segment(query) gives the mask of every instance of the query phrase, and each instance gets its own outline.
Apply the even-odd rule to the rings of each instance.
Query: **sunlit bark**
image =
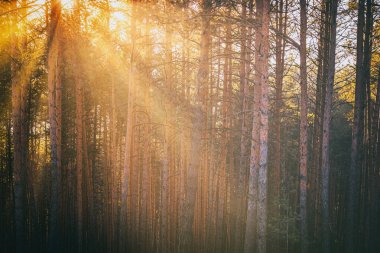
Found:
[[[250,170],[248,197],[247,220],[246,227],[244,252],[250,252],[254,251],[255,239],[255,230],[257,230],[257,252],[266,252],[266,233],[267,211],[267,165],[268,143],[268,112],[269,108],[268,93],[268,76],[269,38],[269,24],[270,20],[269,11],[269,1],[256,0],[256,18],[261,22],[256,30],[255,47],[258,51],[255,55],[255,83],[253,103],[252,149],[251,147]]]
[[[283,252],[375,251],[379,243],[376,236],[379,231],[379,114],[378,53],[377,5],[371,0],[337,6],[341,1],[236,0],[184,0],[127,1],[123,0],[75,1],[62,0],[42,1],[4,1],[0,6],[0,240],[4,252],[197,252]],[[349,169],[351,137],[356,157],[354,188],[347,178],[354,170]],[[352,102],[354,95],[357,103],[361,102],[361,117]],[[352,36],[352,30],[359,33],[359,45]],[[358,11],[361,17],[359,21],[351,16]],[[355,57],[359,58],[357,66],[350,60]],[[308,131],[310,117],[314,127]],[[355,81],[360,90],[353,92]]]

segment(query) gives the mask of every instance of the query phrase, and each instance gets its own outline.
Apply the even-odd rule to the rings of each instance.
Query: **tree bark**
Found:
[[[307,55],[306,46],[307,20],[307,9],[306,0],[300,0],[300,18],[301,22],[300,27],[300,59],[301,97],[300,122],[299,153],[300,157],[299,168],[300,179],[299,183],[300,193],[300,217],[301,248],[301,252],[307,252],[308,241],[307,218],[307,179],[308,139],[307,129],[308,127],[308,104],[307,81],[307,63],[306,59]]]
[[[330,128],[332,104],[334,83],[335,65],[336,39],[336,31],[337,25],[336,21],[337,17],[337,12],[338,0],[333,0],[329,3],[331,4],[329,16],[330,26],[329,48],[328,67],[325,101],[323,119],[323,129],[321,163],[321,188],[322,210],[322,251],[326,253],[330,252],[330,223],[329,200],[329,187],[330,165],[329,157],[330,137]]]
[[[193,244],[194,242],[194,237],[192,229],[195,213],[196,200],[198,176],[198,172],[200,168],[200,162],[202,142],[201,140],[202,134],[202,128],[205,118],[205,113],[206,109],[203,103],[203,95],[208,87],[209,67],[210,30],[210,11],[213,3],[209,0],[203,0],[201,4],[202,8],[201,21],[201,32],[200,55],[200,61],[196,83],[196,92],[195,105],[192,111],[192,123],[191,144],[190,153],[191,159],[188,165],[186,183],[186,191],[187,195],[183,206],[181,223],[183,223],[182,232],[182,243],[180,246],[181,252],[193,252],[195,248]]]
[[[11,20],[11,54],[12,58],[11,65],[12,104],[12,114],[13,136],[13,179],[14,207],[15,235],[16,243],[14,248],[17,253],[21,253],[25,251],[27,242],[26,239],[26,208],[25,204],[26,200],[26,191],[25,187],[26,183],[26,169],[22,155],[22,149],[26,147],[22,137],[22,125],[25,120],[25,113],[23,110],[24,106],[23,103],[25,103],[24,98],[25,88],[23,82],[26,82],[20,78],[20,68],[17,61],[20,57],[20,39],[17,35],[19,31],[18,24],[19,23],[17,7],[17,0],[13,0],[11,3],[11,7],[15,12]]]
[[[270,1],[263,1],[260,5],[257,0],[257,4],[261,8],[258,10],[262,12],[261,29],[259,36],[261,36],[261,43],[259,49],[259,65],[260,65],[258,73],[260,77],[261,94],[260,101],[260,146],[258,182],[258,208],[257,212],[258,222],[258,253],[266,253],[266,236],[267,227],[266,229],[267,217],[267,174],[268,146],[268,127],[269,105],[269,85],[268,81],[269,61],[269,35],[270,13]]]
[[[241,112],[242,117],[241,122],[240,151],[240,158],[239,165],[236,177],[236,206],[235,210],[236,214],[235,229],[235,252],[240,252],[242,231],[244,231],[244,222],[242,218],[244,212],[243,211],[244,206],[242,200],[243,200],[245,185],[244,181],[245,181],[247,169],[247,149],[249,144],[249,140],[247,137],[249,134],[248,108],[249,110],[248,101],[249,90],[248,83],[249,76],[250,54],[249,49],[250,45],[248,44],[251,40],[246,38],[249,32],[246,26],[247,18],[247,4],[252,5],[246,0],[242,0],[242,14],[241,37],[240,67],[240,96],[242,101]]]
[[[134,45],[133,43],[131,52],[130,61],[128,83],[127,108],[127,113],[126,140],[124,152],[124,162],[123,169],[121,175],[121,198],[120,219],[119,224],[120,224],[119,247],[119,252],[124,252],[127,248],[127,244],[125,240],[127,232],[127,228],[130,224],[130,215],[128,212],[128,190],[130,187],[131,163],[132,149],[132,132],[133,110],[134,100],[133,102],[134,90],[134,50]],[[132,24],[134,24],[134,15],[132,15]],[[134,40],[134,30],[131,33]]]
[[[50,133],[51,163],[51,199],[50,206],[48,248],[49,252],[57,252],[60,247],[59,240],[60,242],[59,228],[61,192],[61,173],[60,169],[61,163],[61,150],[60,146],[61,136],[61,89],[60,70],[58,66],[59,58],[59,43],[61,6],[59,1],[53,1],[51,6],[49,34],[48,35],[48,77],[49,99],[49,111]]]
[[[371,204],[374,191],[374,181],[377,175],[373,166],[374,162],[373,152],[374,148],[374,141],[375,139],[372,130],[373,112],[374,106],[371,98],[372,94],[371,89],[371,61],[372,63],[373,25],[372,0],[366,0],[365,30],[365,35],[363,53],[364,54],[363,61],[363,81],[365,86],[366,94],[364,97],[365,101],[364,103],[366,107],[366,116],[367,120],[363,123],[366,124],[365,152],[366,156],[365,157],[364,170],[367,176],[366,185],[367,183],[363,204],[366,207],[363,216],[362,227],[364,239],[362,242],[365,246],[359,250],[370,252],[371,222],[372,217],[371,212]]]
[[[84,164],[83,159],[83,147],[84,143],[83,124],[83,87],[81,78],[80,73],[80,60],[78,57],[75,61],[76,70],[74,74],[75,92],[75,109],[76,115],[75,120],[76,142],[76,235],[77,251],[81,253],[83,249],[83,168]],[[80,14],[81,16],[80,7],[80,0],[76,0],[74,9],[75,15],[74,13],[75,30],[78,34],[80,31]],[[79,51],[79,43],[80,42],[76,41],[75,49]]]
[[[351,158],[351,163],[348,180],[347,203],[346,213],[345,246],[345,252],[349,253],[352,252],[356,252],[356,242],[354,234],[356,233],[358,220],[360,181],[360,172],[362,168],[362,157],[364,126],[364,112],[365,88],[363,68],[363,39],[365,22],[364,18],[365,0],[359,0],[358,11],[357,37],[356,74],[355,94],[354,119],[352,133]]]
[[[255,80],[253,114],[252,141],[251,149],[249,182],[247,216],[245,238],[244,252],[254,252],[255,230],[257,230],[257,251],[261,253],[266,251],[266,235],[267,205],[267,162],[268,140],[268,112],[269,106],[268,95],[269,41],[270,1],[256,0],[256,17],[259,22],[256,32],[256,36],[255,47],[257,51],[255,55]],[[257,229],[256,226],[256,219],[257,221]]]
[[[274,194],[278,201],[280,200],[281,170],[281,123],[282,119],[281,112],[283,105],[283,86],[284,70],[284,66],[285,44],[286,42],[280,34],[276,34],[276,62],[275,73],[276,93],[275,110],[274,114],[275,122],[275,132],[276,140],[275,138],[274,157],[274,178],[273,180],[275,184]],[[277,0],[278,7],[276,15],[277,23],[276,21],[277,30],[286,35],[286,19],[284,23],[284,15],[287,15],[286,10],[284,14],[284,0],[279,0],[279,4]]]
[[[273,163],[272,196],[269,200],[271,202],[271,213],[273,217],[275,229],[281,229],[281,202],[282,198],[281,193],[281,187],[282,183],[281,170],[283,162],[282,159],[282,124],[283,96],[283,87],[286,41],[281,34],[287,37],[287,22],[288,16],[287,12],[288,4],[288,0],[277,0],[276,3],[276,30],[281,33],[276,33],[275,42],[275,56],[276,60],[275,71],[275,95],[274,122],[273,129],[275,136],[273,151],[274,160]],[[280,235],[278,233],[273,235],[275,240],[271,246],[275,252],[280,252]]]

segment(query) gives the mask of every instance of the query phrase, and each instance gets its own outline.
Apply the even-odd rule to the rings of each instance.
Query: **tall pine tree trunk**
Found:
[[[183,208],[181,220],[182,226],[182,232],[181,252],[193,252],[194,248],[194,237],[192,228],[195,214],[195,210],[197,189],[198,173],[200,166],[200,162],[202,142],[201,140],[202,132],[202,127],[204,123],[205,106],[203,104],[203,100],[202,95],[205,94],[204,90],[208,88],[209,66],[210,33],[210,11],[213,3],[209,0],[203,0],[201,4],[202,8],[201,21],[200,63],[197,75],[195,105],[192,111],[192,126],[190,156],[191,158],[187,169],[186,188],[186,197]]]
[[[127,102],[126,121],[126,139],[124,153],[124,160],[123,169],[121,175],[121,203],[119,221],[120,228],[119,241],[119,252],[124,252],[127,248],[127,244],[125,240],[127,233],[127,229],[132,222],[130,219],[130,215],[127,211],[131,209],[128,206],[128,199],[127,194],[130,187],[131,164],[132,148],[132,129],[134,97],[134,85],[135,80],[134,75],[135,75],[134,64],[134,56],[135,24],[135,7],[133,6],[132,14],[131,19],[132,28],[131,32],[132,44],[129,66],[128,86]]]
[[[61,162],[60,136],[61,126],[60,128],[61,120],[61,79],[60,70],[58,66],[59,58],[59,32],[61,9],[60,1],[52,1],[48,39],[48,77],[49,99],[49,111],[50,133],[51,159],[51,195],[49,223],[49,230],[48,245],[49,252],[55,252],[59,251],[60,246],[59,242],[60,238],[59,231],[60,208],[61,174],[60,168]]]
[[[248,59],[249,57],[249,53],[247,35],[247,28],[245,23],[247,22],[247,0],[242,0],[242,14],[241,37],[240,67],[240,96],[242,101],[241,112],[242,117],[241,122],[240,151],[240,157],[239,166],[236,175],[236,205],[235,210],[236,214],[235,229],[235,251],[238,252],[240,251],[241,243],[241,231],[244,231],[244,223],[242,219],[243,210],[244,206],[242,200],[243,200],[245,184],[244,182],[246,177],[247,165],[247,151],[249,140],[247,137],[248,135],[249,124],[248,117],[248,94],[249,96],[248,78],[249,72],[247,72],[250,63]]]
[[[14,206],[15,232],[16,246],[14,244],[16,253],[22,253],[26,248],[26,205],[25,207],[26,199],[26,168],[23,163],[22,150],[27,146],[23,146],[22,134],[22,123],[25,119],[25,115],[22,109],[24,100],[23,98],[24,80],[21,80],[20,73],[22,71],[18,65],[17,59],[20,59],[20,46],[18,32],[19,32],[18,23],[19,23],[17,7],[17,0],[13,0],[11,3],[11,8],[16,11],[12,17],[11,32],[12,32],[11,36],[11,54],[12,58],[11,67],[11,72],[12,76],[11,80],[12,90],[12,114],[13,136],[13,160]]]
[[[332,106],[334,82],[335,68],[336,37],[336,31],[337,25],[336,21],[337,17],[337,12],[338,0],[333,0],[329,3],[331,4],[329,16],[330,27],[329,48],[328,67],[326,88],[324,109],[323,118],[322,155],[321,153],[321,189],[322,211],[322,252],[326,253],[330,252],[330,223],[329,200],[329,187],[330,165],[329,155],[330,141],[330,127]]]
[[[285,61],[285,52],[286,40],[284,40],[283,35],[286,36],[287,32],[287,22],[288,16],[287,12],[288,4],[288,0],[276,0],[276,29],[280,33],[276,33],[275,42],[275,57],[276,61],[275,70],[275,100],[273,132],[274,132],[275,136],[273,151],[274,160],[273,165],[272,194],[269,200],[271,203],[271,215],[273,215],[274,224],[274,229],[281,229],[281,202],[282,198],[281,193],[281,187],[282,183],[281,170],[283,162],[282,159],[282,124],[283,96],[283,85]],[[274,235],[274,240],[271,246],[275,252],[280,252],[280,234],[278,233]]]
[[[76,223],[77,251],[80,253],[82,252],[83,244],[83,169],[84,165],[83,156],[83,145],[84,141],[83,126],[83,120],[84,116],[83,111],[83,87],[81,78],[80,74],[80,62],[78,57],[75,61],[76,70],[74,74],[75,92],[75,109],[76,115],[75,120],[76,142]],[[80,0],[76,0],[75,5],[75,13],[74,17],[75,29],[78,37],[80,30],[80,13]],[[79,43],[77,40],[75,46],[76,50],[79,50]]]
[[[269,107],[268,94],[268,72],[269,64],[268,59],[269,55],[269,26],[270,18],[269,14],[270,8],[270,1],[256,0],[256,17],[259,23],[256,32],[255,48],[257,51],[255,55],[255,78],[256,84],[254,88],[252,140],[251,150],[250,165],[247,214],[244,251],[246,253],[254,251],[255,239],[255,231],[257,231],[257,252],[261,253],[266,251],[266,232],[267,210],[267,163],[268,141],[268,111]]]
[[[363,75],[363,39],[365,22],[364,18],[365,0],[359,0],[358,11],[357,38],[356,80],[355,93],[354,118],[352,134],[351,157],[351,164],[349,174],[348,182],[346,218],[345,239],[345,252],[349,253],[352,252],[356,252],[356,242],[354,234],[357,232],[359,204],[360,178],[360,172],[362,168],[362,157],[364,126],[364,111],[365,89],[365,85]]]
[[[258,207],[257,211],[258,225],[257,235],[258,233],[258,253],[266,253],[267,209],[267,181],[268,141],[268,131],[269,103],[269,83],[268,79],[269,65],[269,35],[270,13],[270,1],[264,1],[260,4],[257,0],[257,7],[260,6],[259,11],[262,12],[261,29],[260,33],[261,39],[261,43],[258,54],[259,54],[259,70],[261,91],[260,106],[260,139],[259,143],[260,147],[258,182]]]
[[[307,226],[307,179],[308,139],[307,129],[308,127],[308,104],[307,81],[307,63],[306,59],[307,55],[306,46],[307,20],[307,11],[306,0],[300,0],[300,18],[301,22],[300,26],[300,67],[301,89],[301,100],[300,127],[299,150],[300,160],[299,165],[300,183],[299,181],[300,195],[300,222],[301,230],[300,228],[301,238],[301,252],[307,252],[307,242],[308,238],[307,233],[308,233]]]

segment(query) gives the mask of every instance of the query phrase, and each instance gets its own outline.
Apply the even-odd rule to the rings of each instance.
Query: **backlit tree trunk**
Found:
[[[186,198],[184,202],[181,221],[183,224],[181,239],[182,237],[181,248],[180,246],[182,252],[193,252],[195,248],[194,245],[194,237],[192,229],[195,214],[194,209],[196,204],[197,184],[199,171],[201,163],[200,162],[202,142],[201,140],[202,132],[202,128],[204,121],[205,107],[203,104],[203,100],[202,96],[204,93],[204,89],[208,88],[209,66],[210,31],[210,11],[213,3],[209,0],[203,0],[201,4],[202,8],[201,23],[200,60],[196,83],[196,97],[195,106],[192,111],[192,121],[190,157],[191,156],[187,170],[186,187]]]
[[[79,253],[82,252],[83,240],[83,169],[84,165],[83,156],[83,146],[85,141],[83,131],[84,116],[83,109],[83,87],[81,78],[80,74],[80,62],[77,58],[75,62],[76,70],[74,74],[75,92],[75,111],[76,115],[75,120],[76,144],[76,222],[77,250]],[[81,25],[80,17],[81,13],[80,8],[80,0],[75,0],[75,13],[74,20],[76,32],[78,35],[80,32],[80,23]],[[79,43],[77,40],[75,47],[79,51]]]
[[[61,5],[59,1],[52,1],[48,39],[48,77],[49,99],[49,111],[50,133],[51,163],[51,203],[49,221],[49,252],[57,252],[60,246],[59,244],[60,238],[59,231],[61,184],[61,147],[60,145],[61,139],[61,74],[58,62],[60,61],[59,57],[60,45],[59,39],[60,27]]]
[[[25,86],[20,74],[21,71],[18,65],[18,59],[20,59],[20,40],[23,40],[18,36],[19,28],[19,24],[17,0],[13,0],[11,3],[11,8],[16,11],[11,18],[11,54],[12,58],[11,67],[12,102],[12,114],[13,136],[13,145],[14,149],[13,154],[13,162],[14,204],[15,238],[16,240],[15,249],[17,253],[23,253],[26,249],[26,205],[25,207],[26,199],[26,169],[22,155],[23,153],[23,148],[27,148],[23,142],[23,138],[22,125],[25,120],[25,113],[23,110],[24,106]]]
[[[240,65],[240,96],[242,101],[241,112],[242,117],[241,122],[240,151],[240,158],[239,165],[236,177],[236,206],[235,210],[236,214],[235,229],[235,250],[236,252],[240,251],[241,243],[241,231],[244,231],[244,223],[242,218],[244,205],[243,200],[247,167],[247,152],[249,141],[247,137],[249,135],[248,106],[249,105],[248,101],[249,89],[248,85],[249,73],[249,66],[250,64],[249,59],[250,55],[248,42],[252,40],[246,38],[249,36],[246,25],[247,19],[247,8],[248,0],[242,0],[242,11],[241,40]]]

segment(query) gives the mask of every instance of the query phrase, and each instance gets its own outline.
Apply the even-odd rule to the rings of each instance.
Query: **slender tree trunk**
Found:
[[[308,104],[307,81],[307,63],[306,59],[307,55],[306,46],[307,20],[307,11],[306,0],[300,0],[300,18],[301,22],[300,26],[300,67],[301,89],[301,103],[300,124],[299,153],[300,157],[299,168],[300,180],[299,184],[300,192],[300,225],[301,227],[300,231],[301,235],[301,252],[307,252],[308,241],[307,218],[307,180],[308,140],[307,127],[308,129]]]
[[[317,237],[317,229],[318,212],[316,208],[319,202],[318,200],[319,196],[318,192],[319,186],[319,177],[321,145],[321,132],[323,115],[322,114],[324,105],[323,101],[325,92],[323,83],[324,67],[326,60],[324,56],[326,51],[328,51],[325,35],[327,29],[327,25],[326,18],[327,20],[326,6],[322,4],[321,7],[321,22],[319,31],[318,54],[318,66],[316,82],[316,91],[313,128],[312,155],[313,156],[312,163],[310,167],[309,188],[309,196],[308,200],[309,204],[309,210],[308,215],[310,223],[310,234],[314,241]]]
[[[365,208],[365,212],[363,212],[363,221],[361,222],[363,231],[364,239],[362,242],[365,246],[360,250],[368,252],[370,250],[371,224],[372,215],[371,214],[371,204],[374,192],[374,181],[377,176],[373,166],[374,162],[373,154],[374,146],[374,141],[375,139],[372,130],[373,122],[373,102],[371,98],[371,60],[372,62],[373,25],[372,0],[366,0],[365,34],[364,47],[363,51],[364,55],[363,60],[363,80],[366,90],[365,103],[367,108],[366,112],[367,118],[365,148],[366,146],[366,157],[365,168],[367,176],[367,192],[365,192],[365,199],[362,204]]]
[[[75,126],[76,124],[76,192],[77,224],[77,240],[78,252],[82,252],[83,230],[83,144],[84,140],[83,135],[83,107],[82,109],[83,101],[83,97],[81,81],[79,76],[75,76],[75,86],[76,86],[75,90],[76,94],[75,93],[76,101],[76,120]]]
[[[266,231],[267,209],[267,162],[268,140],[268,111],[269,107],[268,94],[268,72],[269,64],[268,59],[269,55],[269,39],[270,5],[269,1],[256,0],[256,17],[260,24],[256,31],[256,38],[255,47],[258,52],[255,55],[255,77],[256,85],[254,89],[253,121],[252,136],[252,142],[250,164],[247,216],[244,251],[246,253],[254,251],[255,231],[257,229],[257,250],[261,253],[266,251]],[[257,221],[257,228],[256,227],[256,219]]]
[[[366,167],[371,167],[372,162],[370,156],[371,151],[372,147],[371,130],[372,112],[371,87],[371,79],[370,81],[371,73],[372,47],[372,39],[373,23],[372,4],[372,0],[366,0],[366,5],[365,26],[364,33],[365,35],[363,45],[363,80],[365,87],[366,94],[364,96],[365,101],[364,102],[364,106],[366,106],[366,119],[367,117],[366,126],[366,141],[365,139],[367,149],[366,154]]]
[[[257,219],[257,210],[258,190],[257,186],[258,182],[259,154],[259,119],[260,115],[259,112],[261,91],[260,80],[260,75],[258,67],[259,65],[259,55],[260,55],[257,51],[255,54],[255,81],[253,103],[253,111],[252,134],[252,140],[250,154],[250,166],[249,175],[247,207],[246,228],[245,232],[244,249],[244,253],[250,253],[255,251],[256,241]],[[256,51],[261,45],[261,30],[258,26],[255,33],[256,34],[255,47]],[[262,20],[262,13],[259,9],[258,3],[262,4],[260,0],[256,1],[256,16],[258,20]]]
[[[274,127],[275,138],[273,152],[274,157],[273,168],[273,177],[272,198],[268,200],[272,202],[272,212],[275,229],[281,229],[281,202],[282,198],[281,193],[282,178],[281,176],[282,152],[282,119],[283,97],[284,62],[286,42],[281,34],[287,35],[287,16],[288,0],[285,1],[285,7],[284,4],[284,0],[276,0],[276,29],[281,32],[276,34],[275,40],[276,42],[276,47],[275,56],[276,60],[275,73],[275,82],[276,86],[275,91]],[[273,236],[275,236],[273,245],[271,245],[275,252],[280,252],[280,234],[278,233]]]
[[[202,9],[201,21],[202,23],[201,29],[200,58],[200,63],[197,75],[196,88],[196,98],[195,105],[192,112],[192,123],[191,146],[190,153],[191,159],[187,170],[186,187],[186,191],[187,195],[184,203],[181,222],[183,223],[182,232],[182,239],[181,252],[193,252],[195,247],[192,245],[194,236],[192,230],[193,221],[196,214],[194,209],[196,205],[197,184],[198,180],[198,173],[200,166],[201,148],[202,144],[201,140],[205,109],[202,97],[208,87],[209,67],[210,28],[210,20],[211,0],[203,0],[201,5]]]
[[[164,120],[165,120],[163,128],[163,164],[161,174],[161,204],[160,202],[161,220],[160,233],[161,251],[166,252],[169,250],[170,240],[169,234],[170,226],[169,206],[170,202],[169,196],[170,194],[170,187],[169,176],[171,167],[169,162],[170,156],[169,140],[169,136],[168,136],[170,132],[167,126],[169,122],[171,113],[171,107],[170,103],[166,103],[164,110],[165,110],[164,115],[165,113]],[[173,90],[172,71],[173,63],[172,65],[172,60],[171,30],[168,24],[165,28],[165,77],[166,85],[169,91]],[[169,12],[170,8],[167,6],[165,6]]]
[[[375,249],[379,247],[378,237],[380,221],[379,217],[380,209],[380,189],[379,185],[380,181],[380,135],[380,99],[380,67],[379,65],[378,70],[376,93],[376,99],[373,112],[373,119],[372,123],[373,125],[372,132],[374,136],[373,159],[373,175],[371,193],[373,197],[371,199],[371,218],[371,226],[369,245],[371,249]]]
[[[216,252],[222,252],[224,243],[223,240],[224,217],[224,213],[226,204],[225,199],[225,180],[227,168],[228,153],[228,149],[230,138],[229,126],[230,128],[228,116],[231,104],[229,100],[229,95],[231,87],[229,86],[230,82],[229,83],[230,69],[231,67],[229,59],[231,52],[231,24],[227,23],[225,28],[226,38],[226,46],[224,50],[223,82],[222,105],[222,122],[223,131],[222,136],[221,163],[220,168],[217,172],[217,192],[216,196],[217,200],[216,213]],[[230,16],[231,12],[230,9],[227,14],[227,18],[231,17]]]
[[[242,110],[240,146],[240,158],[239,165],[236,177],[236,205],[235,210],[236,214],[235,229],[235,252],[239,252],[241,245],[241,237],[244,225],[242,218],[243,210],[242,210],[244,206],[242,201],[244,192],[244,179],[246,178],[246,174],[248,139],[248,125],[249,127],[248,118],[248,93],[249,89],[248,84],[248,74],[246,65],[249,65],[247,43],[247,28],[245,23],[247,22],[247,0],[242,0],[242,14],[241,37],[240,67],[240,95],[242,102],[241,110]]]
[[[351,158],[351,164],[349,174],[347,197],[347,209],[346,221],[345,252],[349,253],[352,252],[356,252],[356,242],[354,234],[357,232],[358,221],[359,203],[360,179],[360,174],[362,163],[362,158],[364,122],[364,109],[365,87],[363,76],[363,48],[364,22],[364,16],[365,0],[359,0],[358,13],[357,36],[357,46],[356,79],[355,94],[354,117],[352,135]]]
[[[23,91],[24,87],[23,82],[20,77],[20,69],[16,60],[20,58],[20,52],[18,32],[18,21],[17,0],[13,0],[11,3],[11,9],[16,10],[11,22],[12,36],[11,52],[12,58],[11,67],[12,99],[12,112],[13,134],[13,163],[14,203],[15,235],[16,243],[14,248],[17,253],[22,253],[26,248],[26,209],[25,205],[26,199],[26,191],[25,187],[26,183],[26,169],[23,164],[22,149],[24,148],[22,138],[22,123],[25,119],[25,115],[22,109],[23,107]]]
[[[119,223],[120,227],[119,244],[119,252],[125,252],[128,246],[125,240],[127,233],[127,229],[130,224],[130,215],[128,212],[128,199],[127,194],[130,187],[131,164],[132,146],[132,123],[133,109],[134,101],[133,103],[134,83],[134,45],[133,43],[130,59],[129,75],[128,80],[127,111],[126,141],[125,145],[124,154],[124,163],[122,172],[121,183],[121,198],[120,219]],[[134,38],[134,31],[132,31],[132,38]],[[132,19],[134,18],[132,15]]]
[[[75,109],[76,115],[75,120],[76,142],[76,238],[76,242],[77,252],[81,253],[83,250],[83,183],[83,169],[84,165],[83,156],[83,147],[85,141],[84,136],[83,125],[84,121],[83,104],[83,90],[82,79],[80,75],[80,60],[81,59],[77,58],[74,63],[76,68],[74,75],[75,91]],[[81,28],[81,12],[80,8],[81,0],[76,0],[74,8],[74,29],[78,36],[80,32]],[[75,41],[75,49],[79,51],[79,41]]]
[[[316,111],[317,116],[315,129],[314,148],[314,159],[313,163],[315,172],[315,181],[314,179],[315,195],[314,202],[312,206],[312,210],[315,210],[313,231],[314,233],[314,240],[320,242],[321,240],[321,217],[322,203],[321,197],[322,187],[321,189],[322,175],[321,169],[322,163],[322,155],[323,133],[323,125],[326,95],[326,89],[328,76],[329,58],[330,51],[331,23],[330,21],[331,17],[331,2],[327,0],[324,0],[321,7],[322,11],[323,21],[321,25],[320,36],[320,53],[321,61],[319,64],[320,69],[318,70],[319,76],[317,76],[317,80],[319,92],[318,94],[320,99],[316,103],[317,106]]]
[[[275,122],[275,135],[276,137],[274,151],[274,178],[273,180],[276,185],[274,191],[275,196],[277,199],[277,203],[280,199],[281,171],[281,122],[282,120],[281,111],[283,104],[283,89],[284,65],[285,43],[284,39],[280,34],[276,34],[276,64],[275,71],[276,93],[275,110],[274,114]],[[277,9],[276,18],[277,20],[276,25],[276,29],[282,33],[286,35],[286,24],[284,24],[284,15],[288,15],[284,11],[284,0],[277,0]]]
[[[322,251],[326,253],[330,252],[330,223],[329,200],[329,186],[330,164],[329,158],[330,136],[330,128],[332,104],[334,83],[335,65],[336,39],[336,25],[338,0],[331,0],[330,17],[330,26],[329,49],[328,68],[326,89],[324,110],[323,119],[323,129],[321,163],[322,178],[321,182],[322,216]]]
[[[109,182],[110,191],[109,195],[110,201],[110,209],[109,218],[110,234],[108,234],[109,238],[109,251],[114,252],[114,245],[116,241],[115,232],[116,234],[116,229],[117,223],[116,225],[117,202],[116,194],[117,188],[116,177],[117,165],[116,160],[117,162],[117,145],[116,147],[117,125],[116,105],[115,96],[116,96],[115,85],[113,78],[111,78],[111,97],[110,102],[111,106],[110,119],[110,153],[108,171],[110,181]]]
[[[260,101],[260,146],[258,182],[258,207],[257,212],[258,224],[258,228],[257,232],[258,236],[258,253],[266,253],[266,236],[267,227],[266,229],[267,217],[267,174],[268,146],[268,127],[269,105],[269,85],[268,81],[269,61],[269,35],[270,13],[270,1],[263,1],[260,5],[257,0],[257,5],[261,7],[258,10],[262,12],[261,27],[260,35],[262,40],[259,48],[259,65],[260,65],[258,73],[260,76],[261,96]]]
[[[61,6],[59,1],[53,1],[51,6],[50,23],[48,39],[48,76],[49,98],[49,111],[50,133],[51,159],[51,203],[49,221],[49,252],[57,252],[60,246],[59,241],[59,223],[61,180],[61,173],[60,169],[61,161],[60,134],[61,128],[59,124],[61,123],[61,107],[60,109],[61,101],[61,89],[60,70],[57,65],[60,60],[58,54],[60,45],[59,44],[59,27],[61,11]]]

